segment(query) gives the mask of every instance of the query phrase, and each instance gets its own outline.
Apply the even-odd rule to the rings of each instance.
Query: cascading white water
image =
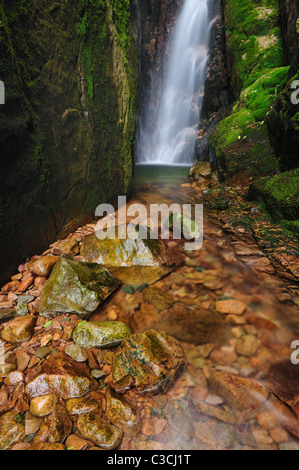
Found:
[[[192,163],[194,159],[194,150],[203,95],[206,75],[206,67],[209,49],[209,27],[208,0],[185,0],[174,31],[170,46],[169,68],[163,81],[163,89],[160,104],[153,113],[148,113],[139,123],[139,129],[137,143],[137,158],[139,163],[185,164]],[[156,90],[151,90],[149,96],[153,97]]]

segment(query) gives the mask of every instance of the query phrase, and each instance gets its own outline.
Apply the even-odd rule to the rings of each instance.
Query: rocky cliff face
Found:
[[[285,59],[287,64],[291,64],[292,68],[291,73],[293,76],[297,72],[299,64],[299,29],[298,25],[299,13],[299,0],[280,0],[280,6],[281,28],[284,46],[285,55]]]
[[[183,3],[183,0],[133,0],[138,3],[138,9],[140,13],[139,21],[140,55],[139,68],[140,72],[139,85],[139,114],[142,121],[145,121],[143,114],[147,114],[158,105],[160,99],[162,88],[162,80],[168,65],[168,51],[169,39],[173,29],[179,11]],[[154,91],[153,95],[149,94],[152,89]]]
[[[299,129],[299,121],[298,104],[291,101],[291,96],[294,91],[292,87],[292,83],[299,80],[299,75],[298,71],[299,65],[299,0],[280,0],[281,27],[284,49],[284,55],[285,63],[290,65],[287,84],[277,98],[268,116],[267,120],[270,138],[272,144],[275,149],[276,153],[280,156],[282,169],[287,170],[298,167]]]
[[[226,44],[224,17],[224,0],[217,0],[210,4],[210,12],[209,10],[211,24],[210,51],[209,61],[207,67],[207,75],[202,106],[201,117],[196,145],[196,158],[200,161],[206,161],[213,160],[213,151],[210,146],[210,137],[219,122],[226,117],[229,111],[229,105],[232,101],[232,93],[229,86],[227,67]]]
[[[210,144],[217,157],[220,174],[223,178],[231,177],[240,172],[248,172],[251,176],[272,174],[278,171],[280,163],[279,155],[273,146],[271,134],[268,127],[267,119],[278,95],[282,92],[288,81],[289,65],[285,59],[283,43],[280,25],[280,6],[278,0],[264,1],[247,1],[226,0],[224,13],[226,37],[226,50],[229,90],[231,90],[234,106],[229,115],[219,123],[211,135]]]
[[[115,202],[118,194],[129,193],[133,166],[132,153],[135,135],[135,114],[137,106],[138,62],[138,39],[130,20],[131,13],[129,0],[119,2],[115,0],[75,0],[71,3],[60,0],[54,2],[26,0],[4,0],[0,6],[0,79],[6,84],[6,104],[0,107],[0,136],[2,179],[0,191],[1,268],[0,277],[8,275],[24,257],[43,249],[58,236],[73,228],[89,218],[97,205],[103,202]]]

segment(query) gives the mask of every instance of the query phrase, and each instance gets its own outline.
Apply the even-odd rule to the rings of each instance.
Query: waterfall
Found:
[[[142,113],[145,115],[139,121],[137,141],[137,162],[142,163],[183,164],[194,163],[194,151],[206,77],[206,68],[209,50],[209,23],[208,0],[185,0],[172,36],[169,49],[169,64],[168,69],[163,78],[163,87],[159,105],[150,112]],[[150,100],[155,99],[156,91],[153,84],[148,96]]]

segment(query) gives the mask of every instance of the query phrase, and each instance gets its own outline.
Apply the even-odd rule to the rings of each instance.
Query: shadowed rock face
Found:
[[[297,20],[299,16],[299,6],[298,1],[288,0],[280,0],[280,4],[281,26],[284,43],[286,59],[287,63],[292,64],[293,70],[292,76],[294,75],[298,68],[299,62],[299,36],[297,30]]]
[[[210,145],[210,136],[220,120],[226,117],[229,111],[229,105],[233,100],[233,96],[228,77],[226,49],[225,25],[224,12],[224,4],[223,0],[218,0],[210,3],[210,19],[214,21],[211,31],[210,48],[210,54],[207,66],[206,80],[197,141],[196,142],[196,158],[200,161],[211,161],[215,167],[217,162],[213,160],[213,154]]]
[[[116,353],[113,362],[113,388],[117,391],[124,391],[135,386],[139,393],[151,393],[155,394],[167,390],[178,376],[182,370],[184,365],[183,352],[181,345],[173,337],[162,331],[154,330],[150,330],[145,333],[137,334],[131,336],[123,342]]]
[[[103,202],[115,203],[119,193],[129,194],[133,167],[132,151],[135,134],[135,115],[137,96],[138,66],[137,36],[131,30],[129,2],[98,2],[89,7],[85,1],[76,0],[71,4],[62,0],[50,4],[44,0],[37,2],[30,0],[25,5],[4,0],[0,7],[2,47],[1,54],[0,76],[6,87],[6,104],[0,108],[0,135],[2,171],[5,175],[0,190],[0,233],[1,239],[0,254],[1,260],[0,279],[12,274],[17,266],[34,252],[40,252],[60,235],[65,234],[91,218],[97,205]],[[126,52],[122,40],[128,45]]]
[[[288,404],[295,412],[298,418],[299,416],[299,394],[298,390],[299,376],[299,372],[298,367],[294,366],[290,361],[283,361],[279,363],[272,365],[269,371],[268,380],[267,384],[274,393],[277,396],[284,402]]]

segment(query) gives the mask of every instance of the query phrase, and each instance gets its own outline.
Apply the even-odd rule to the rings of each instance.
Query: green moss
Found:
[[[127,63],[126,53],[127,55],[127,48],[130,42],[128,33],[128,29],[130,17],[130,0],[111,0],[111,4],[113,12],[113,18],[118,34],[119,42],[124,54],[125,60]]]
[[[223,177],[232,176],[240,171],[248,170],[251,175],[265,175],[279,171],[280,155],[276,155],[269,138],[267,122],[268,115],[277,97],[282,91],[287,81],[289,67],[283,67],[283,50],[279,22],[279,0],[227,0],[225,10],[228,61],[231,72],[231,81],[236,94],[236,102],[230,116],[220,122],[212,135],[211,143],[215,150],[218,160],[220,171]]]
[[[275,221],[288,229],[298,236],[299,204],[299,169],[295,169],[277,175],[273,177],[269,177],[261,178],[250,187],[249,197],[252,199],[262,200],[263,203],[266,209]]]
[[[256,121],[260,121],[264,119],[269,111],[272,104],[277,96],[282,90],[286,84],[289,68],[290,67],[281,67],[272,70],[263,75],[250,86],[241,93],[238,107],[242,106],[251,111],[253,117]]]
[[[94,120],[95,134],[100,137],[96,141],[95,154],[101,161],[101,165],[98,169],[98,173],[106,198],[109,202],[113,201],[116,186],[120,193],[126,193],[130,185],[133,168],[132,161],[132,150],[134,145],[135,131],[135,116],[137,105],[138,60],[137,47],[130,28],[130,5],[129,0],[83,0],[84,10],[81,23],[77,28],[81,39],[81,51],[80,60],[84,73],[85,83]]]
[[[299,112],[298,112],[292,117],[291,121],[295,130],[298,132],[299,132]]]
[[[225,12],[227,32],[228,55],[235,68],[235,83],[239,88],[239,90],[249,86],[266,71],[264,70],[282,66],[283,64],[283,49],[279,26],[279,0],[229,0],[226,3]]]
[[[228,176],[232,176],[240,171],[248,171],[253,176],[258,174],[269,173],[277,171],[280,162],[275,158],[273,150],[269,142],[267,128],[265,122],[256,122],[253,113],[249,110],[244,108],[239,111],[234,112],[225,119],[221,121],[211,136],[211,144],[214,148],[217,156],[220,172]]]
[[[216,150],[218,147],[225,148],[232,144],[236,141],[245,138],[247,133],[245,129],[249,129],[255,124],[252,113],[246,109],[242,109],[234,113],[229,116],[221,122],[214,133],[212,137],[212,144],[216,146]]]

